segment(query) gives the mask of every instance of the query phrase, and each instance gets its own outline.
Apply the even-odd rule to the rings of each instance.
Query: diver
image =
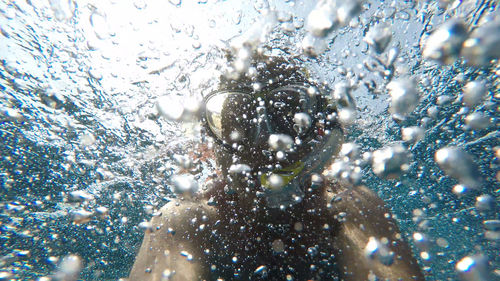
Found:
[[[160,214],[153,217],[150,230],[146,231],[143,242],[128,280],[376,280],[425,280],[408,244],[404,240],[383,201],[365,186],[345,186],[324,178],[321,173],[338,151],[344,139],[343,131],[337,120],[335,103],[325,93],[327,88],[308,78],[308,73],[298,65],[278,58],[261,56],[252,60],[249,72],[236,78],[221,77],[219,91],[206,95],[201,118],[207,135],[213,138],[218,173],[211,188],[194,196],[174,199],[163,207]]]

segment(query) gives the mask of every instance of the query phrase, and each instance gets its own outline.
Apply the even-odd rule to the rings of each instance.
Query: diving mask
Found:
[[[255,93],[248,93],[237,91],[220,91],[212,93],[205,98],[205,109],[204,120],[207,131],[217,143],[228,150],[237,154],[239,145],[254,147],[267,141],[271,134],[283,134],[305,143],[314,137],[315,124],[322,117],[320,113],[324,111],[324,99],[316,87],[306,84],[294,84],[276,88],[272,90]],[[299,122],[295,119],[302,117]]]

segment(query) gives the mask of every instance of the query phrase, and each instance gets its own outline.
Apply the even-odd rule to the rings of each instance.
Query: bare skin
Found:
[[[172,201],[162,208],[161,215],[152,219],[153,230],[147,232],[128,280],[216,280],[220,278],[227,280],[258,280],[265,276],[270,280],[286,280],[291,277],[295,280],[367,280],[376,276],[380,280],[425,280],[406,242],[402,240],[395,222],[387,217],[389,213],[382,200],[366,187],[345,188],[328,182],[326,186],[307,192],[302,202],[284,210],[268,209],[262,200],[258,200],[251,194],[244,197],[224,194],[222,186],[214,187],[211,192],[198,198]],[[387,247],[395,253],[392,265],[384,265],[379,260],[366,257],[364,250],[371,236],[381,240],[388,239]],[[206,201],[211,197],[216,201],[215,205],[209,206]]]

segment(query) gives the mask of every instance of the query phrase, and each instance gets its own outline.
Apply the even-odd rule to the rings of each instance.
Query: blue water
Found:
[[[127,277],[143,237],[138,223],[145,221],[172,196],[167,178],[179,171],[171,155],[192,152],[199,137],[188,124],[182,125],[155,117],[155,99],[165,95],[194,96],[215,86],[216,74],[224,66],[223,51],[230,40],[248,31],[268,6],[278,12],[276,26],[262,44],[272,47],[277,54],[301,53],[297,46],[306,32],[304,22],[314,5],[297,1],[252,1],[242,4],[237,1],[135,1],[128,3],[117,1],[2,1],[0,5],[0,111],[0,274],[7,273],[20,280],[33,280],[56,273],[59,262],[70,253],[80,256],[83,264],[80,276],[81,280],[114,280]],[[483,221],[499,218],[497,209],[481,212],[475,209],[476,196],[483,194],[493,195],[497,206],[499,193],[498,124],[500,79],[498,62],[481,68],[467,66],[459,60],[451,65],[428,64],[422,59],[420,41],[435,27],[451,16],[464,15],[468,24],[473,24],[484,15],[498,13],[495,1],[479,1],[474,9],[468,9],[469,2],[449,10],[411,1],[368,1],[358,23],[335,31],[326,41],[328,48],[317,58],[303,58],[312,74],[332,84],[345,78],[339,68],[355,69],[370,55],[362,39],[366,30],[361,26],[381,20],[381,10],[393,27],[392,46],[400,46],[402,59],[399,63],[411,76],[428,78],[428,85],[419,84],[422,99],[413,114],[399,125],[389,116],[387,93],[373,95],[361,88],[353,92],[359,108],[358,120],[348,131],[348,140],[358,144],[363,152],[375,150],[401,140],[400,128],[419,125],[426,129],[425,138],[407,147],[414,157],[409,169],[399,180],[384,180],[376,176],[369,166],[364,167],[362,181],[382,197],[396,216],[404,237],[409,240],[428,280],[456,280],[455,264],[465,256],[483,252],[489,259],[491,271],[500,269],[497,241],[485,239]],[[449,145],[461,147],[475,159],[484,181],[480,190],[460,197],[450,191],[457,181],[445,175],[433,159],[435,151]],[[482,130],[464,130],[465,115],[456,114],[464,106],[460,103],[439,104],[437,116],[428,119],[428,109],[436,104],[437,96],[450,96],[454,101],[460,94],[466,81],[487,80],[489,91],[483,103],[473,110],[492,116],[492,125]],[[94,210],[104,206],[110,211],[107,216],[93,216],[89,222],[75,225],[70,214],[74,209]],[[430,260],[422,258],[411,237],[416,231],[425,233],[434,242],[428,251]],[[69,192],[83,189],[95,198],[83,203],[69,201]],[[416,222],[415,209],[425,214]],[[384,79],[368,73],[379,84]]]
[[[413,232],[418,230],[417,224],[412,219],[412,210],[417,209],[424,210],[425,216],[429,223],[424,233],[435,239],[444,238],[447,242],[446,248],[434,244],[430,251],[432,257],[430,261],[419,260],[425,271],[429,273],[426,280],[455,280],[456,276],[452,273],[458,259],[471,253],[486,253],[490,258],[492,268],[498,268],[500,260],[498,256],[498,244],[484,238],[483,221],[489,219],[498,219],[498,211],[484,212],[479,212],[474,209],[475,197],[471,195],[459,198],[451,192],[451,188],[458,182],[445,176],[434,161],[434,152],[445,145],[457,145],[463,147],[470,153],[481,168],[481,172],[486,181],[481,192],[498,197],[499,192],[496,171],[494,167],[498,167],[498,159],[490,150],[499,145],[498,130],[491,130],[472,133],[459,128],[463,122],[463,117],[458,117],[454,114],[459,110],[459,106],[453,105],[440,111],[438,118],[432,121],[427,132],[424,140],[412,146],[411,151],[416,160],[409,171],[398,181],[383,181],[368,171],[365,174],[365,181],[388,203],[392,210],[399,218],[400,226],[409,238]],[[458,73],[464,73],[468,76],[477,77],[478,73],[485,73],[484,70],[471,71],[456,65],[453,69],[443,71],[439,75],[441,81],[437,81],[438,89],[429,93],[428,97],[421,102],[417,112],[425,112],[429,104],[435,104],[436,94],[455,96],[459,86],[452,78]],[[499,99],[492,99],[493,103],[481,109],[495,116]],[[396,140],[400,139],[399,133],[392,128],[387,128],[388,133]],[[365,140],[362,145],[367,148],[374,146],[372,140]],[[418,125],[418,114],[416,120],[407,120],[408,125]],[[414,252],[418,251],[414,246]]]

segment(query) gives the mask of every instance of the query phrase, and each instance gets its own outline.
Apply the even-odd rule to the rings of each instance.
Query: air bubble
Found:
[[[344,143],[343,145],[342,143],[341,149],[339,153],[339,156],[346,157],[350,160],[348,161],[353,161],[359,158],[360,154],[360,149],[358,145],[354,143]]]
[[[294,118],[294,125],[293,127],[296,132],[300,135],[301,135],[307,132],[311,126],[312,122],[311,117],[306,113],[300,112],[302,113],[295,113]]]
[[[56,280],[77,280],[79,275],[82,268],[82,261],[80,257],[76,255],[69,255],[65,257],[64,257],[61,262],[59,266],[59,269],[54,276]]]
[[[61,21],[63,20],[67,20],[71,19],[74,15],[76,6],[75,2],[71,1],[59,0],[51,0],[53,1],[49,1],[55,17],[56,19]]]
[[[192,159],[188,156],[187,155],[183,155],[175,154],[174,156],[173,154],[173,159],[176,163],[178,165],[184,169],[188,169],[192,168],[193,164],[193,163]]]
[[[251,172],[251,167],[245,164],[234,164],[230,166],[229,171],[230,174],[246,174]]]
[[[481,195],[476,198],[475,208],[479,211],[485,211],[483,212],[495,210],[496,204],[494,197],[486,194],[487,195]]]
[[[267,266],[263,265],[262,265],[258,267],[257,267],[254,272],[254,274],[260,276],[264,278],[267,277]]]
[[[314,173],[311,176],[311,188],[316,189],[322,186],[324,181],[322,176],[320,174]]]
[[[491,61],[500,59],[500,17],[496,17],[496,19],[491,20],[474,29],[467,40],[463,44],[462,54],[466,60],[468,64],[478,66],[485,66],[490,65]]]
[[[294,142],[292,137],[288,135],[282,134],[272,134],[269,136],[268,143],[270,148],[275,151],[287,151],[291,149],[293,145]]]
[[[286,153],[283,152],[283,151],[280,151],[276,152],[276,159],[280,161],[286,160]]]
[[[70,200],[73,201],[78,201],[80,202],[85,201],[89,201],[94,199],[93,195],[89,194],[87,191],[81,190],[78,190],[70,192]]]
[[[455,195],[460,196],[464,195],[468,191],[467,187],[461,184],[456,184],[452,189],[452,191]]]
[[[474,160],[471,156],[461,149],[456,147],[446,147],[436,151],[435,156],[435,161],[444,171],[447,175],[457,179],[461,182],[460,183],[470,188],[476,189],[480,186],[481,180],[479,172]]]
[[[372,168],[374,173],[378,176],[382,178],[391,179],[396,179],[408,171],[412,157],[412,155],[408,152],[406,148],[401,145],[395,145],[373,152],[372,161]]]
[[[181,175],[176,175],[172,177],[172,182],[174,186],[174,190],[173,191],[178,194],[193,194],[197,192],[199,187],[197,182],[192,175],[188,175],[185,174]]]
[[[466,256],[456,263],[456,270],[462,280],[467,281],[489,281],[494,279],[490,272],[488,264],[488,259],[483,255],[476,255],[472,256]]]
[[[449,244],[447,240],[443,238],[438,238],[437,240],[436,238],[436,243],[439,247],[444,248],[448,248],[449,246]]]
[[[71,217],[72,221],[76,224],[81,224],[86,223],[90,221],[93,214],[93,213],[83,209],[77,209],[79,210],[74,210],[70,212]]]
[[[318,37],[325,37],[332,29],[336,23],[335,6],[329,1],[320,1],[316,6],[309,14],[307,18],[306,28],[313,36]]]
[[[341,125],[346,126],[346,127],[350,126],[354,124],[356,120],[356,111],[352,109],[347,108],[343,108],[338,111],[338,119]]]
[[[374,237],[370,237],[368,242],[365,247],[364,252],[365,256],[368,258],[372,259],[376,259],[383,264],[389,266],[390,264],[391,266],[394,261],[394,252],[390,251],[390,249],[384,244]]]
[[[485,220],[483,223],[485,229],[493,231],[500,231],[500,220]]]
[[[182,2],[182,0],[168,0],[169,3],[177,7],[181,6]]]
[[[169,269],[165,269],[162,273],[162,279],[160,280],[165,281],[171,280],[172,276],[173,277],[175,273],[176,272]]]
[[[139,223],[138,227],[144,231],[151,231],[152,229],[152,224],[149,222],[143,222]]]
[[[294,230],[298,232],[301,232],[304,228],[302,223],[300,222],[296,222],[294,225]]]
[[[402,138],[403,140],[411,143],[415,143],[423,139],[425,132],[422,128],[416,126],[404,128],[401,130]]]
[[[173,121],[189,121],[193,120],[197,118],[201,107],[201,101],[195,98],[188,98],[180,96],[164,96],[157,99],[156,106],[159,113],[168,120]]]
[[[420,249],[424,251],[427,251],[429,248],[430,244],[428,239],[427,236],[419,232],[415,232],[414,234],[413,232],[413,239],[414,241],[416,246]]]
[[[399,79],[389,83],[386,87],[391,97],[391,105],[390,110],[393,114],[404,117],[406,116],[414,110],[418,104],[420,98],[414,81],[410,79]]]
[[[365,36],[364,41],[368,43],[375,51],[377,53],[383,53],[392,39],[392,32],[389,24],[385,23],[381,23],[374,26],[372,26]]]
[[[271,174],[268,178],[269,186],[271,189],[278,190],[282,188],[285,184],[285,182],[283,178],[279,175],[275,174]]]
[[[284,242],[280,239],[277,239],[272,242],[272,247],[273,251],[277,253],[281,253],[284,252],[285,248]]]
[[[82,135],[80,139],[80,144],[85,147],[88,147],[94,145],[96,141],[96,139],[94,135],[90,133],[86,133]]]
[[[487,88],[485,82],[481,80],[478,80],[469,82],[464,86],[463,91],[463,101],[467,106],[472,107],[476,106],[482,102],[487,92]]]
[[[443,24],[428,37],[425,43],[422,54],[425,58],[435,60],[441,63],[450,64],[454,62],[458,57],[463,43],[467,38],[467,29],[464,24],[464,23],[456,19],[451,19]]]
[[[481,130],[488,129],[491,125],[491,120],[488,116],[481,112],[475,112],[465,117],[465,122],[468,127],[473,130]]]
[[[308,34],[302,39],[300,48],[301,47],[304,54],[310,57],[316,57],[327,49],[327,43],[321,38],[315,37],[309,34]]]

